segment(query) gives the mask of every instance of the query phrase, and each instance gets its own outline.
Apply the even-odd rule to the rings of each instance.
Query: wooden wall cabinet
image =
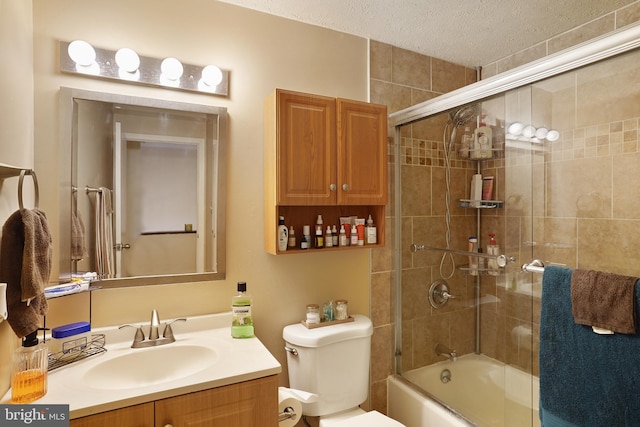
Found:
[[[271,376],[230,385],[168,398],[71,420],[70,427],[100,427],[107,426],[142,427],[278,427],[278,396],[277,392],[278,382],[276,374]]]
[[[277,228],[279,216],[284,216],[286,224],[294,227],[299,248],[303,225],[310,225],[313,234],[317,215],[322,214],[325,230],[327,225],[340,227],[339,217],[356,216],[366,219],[370,213],[378,230],[378,246],[384,245],[384,209],[388,198],[387,120],[387,106],[276,89],[265,101],[265,250],[270,253],[282,253],[277,250]],[[352,249],[356,247],[326,248],[322,250]],[[290,253],[300,251],[290,249],[283,253]]]

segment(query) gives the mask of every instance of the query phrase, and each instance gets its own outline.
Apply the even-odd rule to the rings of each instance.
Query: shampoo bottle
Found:
[[[286,251],[288,246],[288,230],[284,222],[284,217],[279,215],[279,222],[277,234],[278,238],[278,251]]]
[[[233,338],[249,338],[254,337],[254,327],[252,317],[252,297],[246,293],[246,282],[238,282],[237,287],[238,294],[232,298],[232,319],[231,334]]]
[[[474,276],[478,275],[478,257],[474,256],[468,256],[468,262],[469,274]],[[470,236],[468,240],[468,252],[476,253],[478,248],[478,239],[474,236]]]
[[[13,355],[13,360],[11,380],[11,403],[24,404],[37,400],[46,394],[47,390],[48,354],[48,347],[43,343],[39,343],[36,330],[23,338],[22,343],[22,347],[17,348]]]
[[[485,122],[485,115],[482,115],[479,125],[474,132],[473,149],[471,152],[471,158],[476,159],[485,159],[492,158],[492,130]]]
[[[470,127],[466,126],[464,130],[464,134],[462,135],[461,142],[461,146],[459,152],[459,157],[464,159],[468,159],[470,150],[473,145],[473,137],[471,133]]]

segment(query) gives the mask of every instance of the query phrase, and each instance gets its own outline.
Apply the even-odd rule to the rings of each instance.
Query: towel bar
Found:
[[[536,259],[532,261],[531,262],[531,263],[522,265],[521,269],[526,272],[539,273],[544,273],[544,264],[541,260]]]
[[[23,198],[23,184],[25,175],[30,175],[32,178],[34,186],[34,208],[38,209],[39,205],[39,190],[37,178],[35,171],[31,169],[22,169],[20,172],[18,186],[18,200],[20,209],[24,209]]]

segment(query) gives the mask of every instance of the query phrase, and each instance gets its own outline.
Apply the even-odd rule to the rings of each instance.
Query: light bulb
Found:
[[[130,73],[135,73],[138,69],[140,65],[140,59],[137,53],[133,50],[129,48],[121,48],[116,52],[115,56],[115,60],[119,68],[124,71]]]
[[[85,67],[91,66],[95,61],[96,57],[96,53],[94,48],[88,43],[82,40],[76,40],[69,43],[67,51],[70,58],[78,65]]]
[[[183,72],[183,67],[180,61],[175,58],[170,57],[164,59],[161,64],[161,72],[163,77],[171,81],[177,81],[182,76]]]
[[[223,76],[222,71],[217,66],[211,65],[207,65],[209,66],[204,67],[202,71],[202,80],[206,85],[211,86],[216,86],[222,82]]]

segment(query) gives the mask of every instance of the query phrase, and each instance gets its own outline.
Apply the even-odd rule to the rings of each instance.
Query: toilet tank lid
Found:
[[[283,330],[283,338],[288,343],[305,347],[320,347],[334,343],[350,339],[368,337],[372,335],[373,329],[371,321],[367,316],[354,314],[356,315],[352,315],[355,321],[310,329],[299,323],[286,326]]]

